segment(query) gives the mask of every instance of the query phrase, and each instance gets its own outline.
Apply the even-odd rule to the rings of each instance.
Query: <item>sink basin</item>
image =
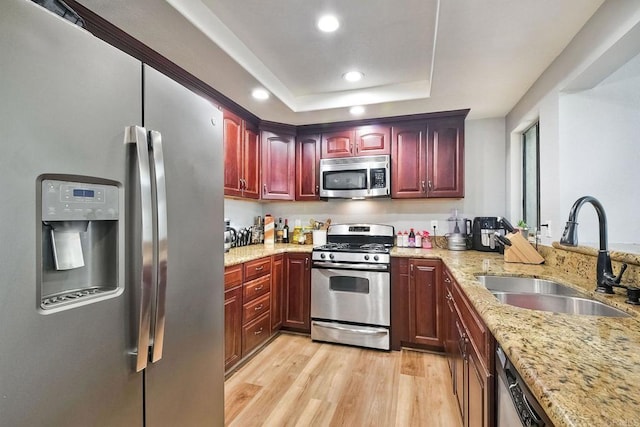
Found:
[[[530,293],[523,293],[503,292],[493,291],[493,295],[502,303],[523,308],[559,313],[613,317],[629,317],[628,313],[600,302],[579,297]]]
[[[495,276],[491,275],[480,275],[475,277],[489,290],[492,291],[518,293],[547,294],[553,295],[576,296],[583,296],[581,292],[565,285],[551,281],[540,279],[524,277]]]

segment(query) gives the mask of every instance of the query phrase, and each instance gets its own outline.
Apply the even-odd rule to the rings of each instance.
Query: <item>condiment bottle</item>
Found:
[[[289,232],[288,219],[285,218],[284,226],[283,230],[282,239],[283,243],[289,243]]]
[[[421,248],[422,246],[422,236],[420,232],[418,231],[415,236],[415,247],[417,248]]]
[[[423,230],[422,247],[424,249],[430,249],[432,248],[432,244],[430,238],[429,232],[425,230],[424,232]]]
[[[401,232],[399,231],[398,231],[396,239],[396,246],[399,247],[403,247],[403,237]]]
[[[408,242],[407,246],[410,247],[415,247],[416,245],[416,240],[415,233],[413,228],[410,228],[410,231],[408,235]]]
[[[403,247],[408,247],[409,245],[409,241],[408,232],[405,230],[403,233]]]

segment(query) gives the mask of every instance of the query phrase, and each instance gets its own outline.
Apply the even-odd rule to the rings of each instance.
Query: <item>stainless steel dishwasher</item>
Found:
[[[497,418],[497,427],[531,426],[540,427],[553,425],[541,407],[533,396],[516,370],[504,353],[502,349],[498,346],[496,352],[496,367],[497,379],[496,396]]]

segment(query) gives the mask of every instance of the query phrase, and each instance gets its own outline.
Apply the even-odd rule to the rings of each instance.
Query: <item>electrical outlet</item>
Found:
[[[437,231],[438,227],[438,221],[436,220],[431,220],[431,229],[436,229]]]
[[[547,220],[546,223],[547,224],[546,231],[546,236],[547,238],[551,238],[552,236],[551,225],[552,227],[552,222],[551,220]]]

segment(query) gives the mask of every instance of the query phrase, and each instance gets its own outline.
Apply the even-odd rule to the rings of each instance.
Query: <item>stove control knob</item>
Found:
[[[333,260],[334,259],[334,255],[332,253],[331,255],[330,253],[329,258]]]
[[[370,259],[369,255],[364,255],[364,259],[368,261]]]
[[[323,260],[324,259],[326,258],[326,255],[323,253],[321,253],[320,256]]]
[[[378,261],[379,260],[379,256],[377,255],[375,255],[374,258],[375,261]]]

